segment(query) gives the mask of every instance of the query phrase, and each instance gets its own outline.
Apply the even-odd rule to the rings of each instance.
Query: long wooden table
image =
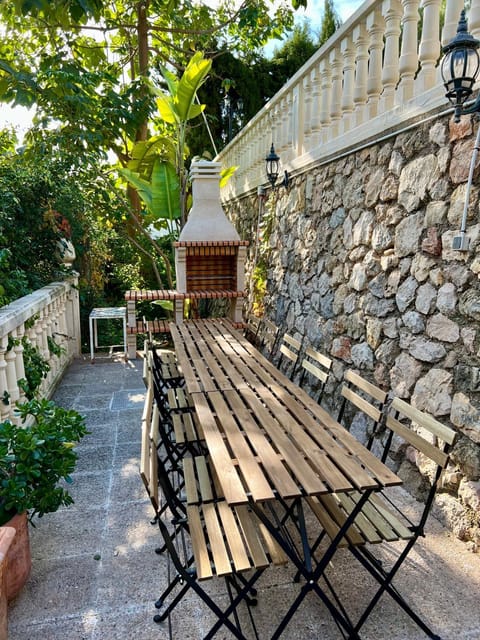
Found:
[[[402,484],[400,478],[354,438],[303,390],[285,376],[235,329],[228,319],[210,319],[192,321],[170,326],[178,360],[202,428],[211,463],[215,470],[226,500],[231,506],[249,504],[259,515],[311,586],[322,599],[340,624],[350,632],[349,624],[317,583],[335,550],[371,493],[386,487]],[[314,496],[359,491],[361,499],[319,563],[312,558],[309,550],[302,511],[303,500]],[[302,536],[303,558],[294,550],[278,525],[269,515],[279,506],[288,514],[295,515],[296,525]]]

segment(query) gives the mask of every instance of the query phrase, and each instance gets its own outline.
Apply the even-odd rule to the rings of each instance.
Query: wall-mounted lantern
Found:
[[[467,30],[467,21],[465,15],[465,10],[462,9],[456,35],[442,50],[445,55],[441,67],[442,78],[447,91],[446,96],[455,107],[455,121],[460,122],[460,115],[477,112],[480,108],[480,97],[477,98],[474,104],[464,108],[464,103],[471,96],[480,68],[480,58],[477,50],[480,45],[480,41],[474,38]]]
[[[277,185],[277,181],[279,173],[280,163],[280,159],[275,151],[273,142],[272,142],[269,154],[265,157],[266,167],[266,175],[273,189],[279,186],[283,186],[288,189],[289,181],[289,176],[287,171],[285,169],[283,178],[281,182]]]
[[[459,122],[462,115],[475,113],[480,111],[480,94],[473,103],[466,107],[465,102],[471,96],[480,68],[480,57],[477,50],[480,45],[480,41],[474,38],[467,30],[467,21],[465,15],[465,10],[462,9],[456,35],[442,50],[445,55],[441,65],[441,72],[445,87],[447,91],[446,96],[455,107],[454,116],[455,122]],[[453,250],[468,251],[470,239],[466,235],[466,227],[470,195],[474,172],[480,146],[480,127],[479,127],[472,155],[466,191],[464,207],[459,235],[454,237],[452,246]]]

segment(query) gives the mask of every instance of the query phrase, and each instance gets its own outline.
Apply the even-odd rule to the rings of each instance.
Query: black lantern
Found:
[[[275,188],[279,173],[280,161],[279,157],[275,151],[273,141],[272,143],[270,153],[266,156],[265,160],[266,164],[266,174],[269,181],[272,187]],[[284,170],[284,177],[282,181],[278,186],[283,186],[287,188],[289,183],[289,179],[288,172]]]
[[[472,113],[480,109],[480,102],[479,98],[468,108],[462,107],[473,91],[473,87],[477,79],[480,67],[480,58],[477,50],[480,45],[480,41],[474,38],[467,30],[467,22],[464,9],[462,10],[457,29],[457,34],[442,50],[445,55],[441,67],[442,78],[447,91],[446,96],[455,107],[455,122],[459,121],[462,114]]]

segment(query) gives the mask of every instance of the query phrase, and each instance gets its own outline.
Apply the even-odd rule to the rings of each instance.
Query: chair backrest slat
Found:
[[[434,435],[447,444],[452,445],[456,437],[456,432],[447,426],[442,424],[431,416],[417,409],[399,398],[394,398],[392,405],[392,410],[398,411]]]
[[[443,468],[446,466],[449,456],[438,448],[436,445],[429,442],[410,428],[404,425],[391,415],[387,415],[386,426],[393,431],[416,449],[432,460],[438,465]]]
[[[387,397],[387,393],[372,383],[365,379],[355,372],[351,370],[347,370],[344,377],[345,381],[349,382],[353,384],[360,389],[374,398],[379,402],[384,403]]]
[[[345,425],[344,420],[347,403],[355,408],[373,421],[373,423],[367,443],[367,448],[371,450],[378,428],[382,421],[384,408],[388,393],[384,391],[355,372],[351,370],[346,370],[343,383],[340,394],[343,399],[340,408],[338,416],[338,421],[349,429],[350,425]],[[353,419],[350,414],[348,419]]]
[[[324,383],[328,377],[328,372],[322,370],[314,364],[306,359],[302,360],[302,367],[308,372]]]
[[[320,352],[308,345],[305,350],[303,359],[301,363],[301,374],[299,384],[301,387],[307,374],[320,382],[317,401],[320,402],[329,376],[332,364],[332,360]]]
[[[381,410],[376,407],[356,393],[352,389],[347,387],[343,387],[341,391],[341,395],[347,400],[354,405],[364,413],[370,417],[377,422],[380,420],[382,414]]]

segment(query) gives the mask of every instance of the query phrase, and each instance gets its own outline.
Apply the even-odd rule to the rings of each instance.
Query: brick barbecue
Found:
[[[174,243],[177,286],[176,293],[190,299],[209,298],[225,298],[230,300],[229,317],[235,322],[242,322],[242,310],[245,293],[245,265],[247,241],[242,241],[233,225],[224,213],[220,200],[220,163],[200,161],[192,163],[191,170],[193,204],[178,241]],[[183,303],[179,299],[176,303],[176,322],[181,322],[183,318]]]

